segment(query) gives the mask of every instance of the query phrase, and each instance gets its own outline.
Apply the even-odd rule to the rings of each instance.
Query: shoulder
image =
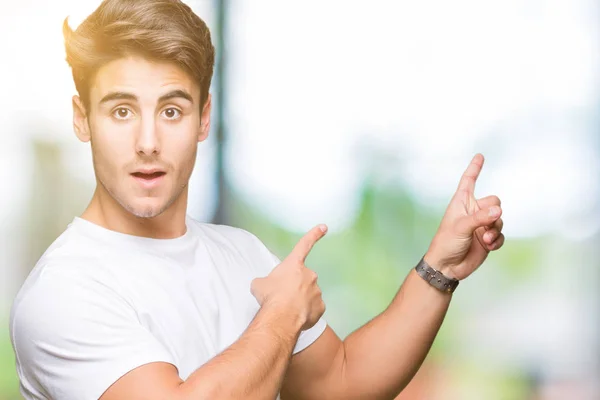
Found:
[[[63,296],[79,296],[87,294],[73,289],[79,286],[84,286],[100,288],[111,277],[109,268],[104,268],[114,264],[122,254],[113,250],[103,242],[95,240],[82,232],[74,221],[56,238],[44,252],[32,269],[20,289],[14,303],[37,293],[56,291]]]
[[[69,225],[47,248],[33,267],[23,283],[13,302],[13,307],[31,293],[36,293],[48,290],[56,290],[65,296],[70,292],[61,290],[70,282],[93,279],[90,275],[97,274],[97,266],[105,260],[107,252],[100,244],[95,244],[83,235],[80,234]]]
[[[25,280],[13,302],[12,313],[20,309],[22,304],[34,304],[39,302],[40,306],[49,307],[55,306],[62,301],[81,302],[88,299],[93,299],[100,295],[106,295],[114,290],[112,282],[112,276],[104,266],[108,258],[99,255],[92,251],[87,251],[84,247],[70,241],[62,234],[48,249],[35,265]]]
[[[33,393],[40,393],[40,398],[59,398],[64,399],[99,398],[102,392],[124,373],[144,363],[158,361],[173,362],[172,358],[140,323],[134,307],[103,277],[89,272],[97,269],[92,266],[84,269],[68,263],[59,263],[55,257],[51,263],[40,265],[40,272],[19,293],[12,306],[9,328],[16,359],[17,372],[24,388]]]
[[[105,266],[106,260],[94,253],[77,247],[72,238],[67,237],[68,231],[53,243],[39,260],[26,279],[13,301],[10,313],[10,324],[11,338],[19,343],[15,347],[23,348],[27,343],[34,343],[37,339],[50,338],[55,334],[60,334],[73,327],[73,321],[107,321],[116,309],[122,314],[128,306],[128,302],[123,299],[113,277]],[[19,342],[18,337],[24,338]]]
[[[17,336],[28,336],[32,338],[39,336],[50,335],[54,332],[64,331],[72,322],[84,318],[89,320],[102,319],[116,309],[123,310],[128,304],[118,293],[108,280],[103,278],[101,274],[90,272],[99,270],[88,264],[84,267],[74,264],[75,260],[71,259],[61,262],[55,258],[51,262],[47,261],[36,266],[17,295],[11,308],[10,327],[13,338]],[[88,261],[81,259],[82,264]]]

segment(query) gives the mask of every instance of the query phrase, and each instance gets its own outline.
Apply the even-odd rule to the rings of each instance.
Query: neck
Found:
[[[187,186],[173,203],[162,214],[149,218],[144,218],[135,216],[122,207],[106,190],[101,184],[97,184],[94,194],[90,203],[81,216],[84,219],[110,230],[126,234],[137,236],[160,239],[172,239],[183,235],[186,231],[186,226],[185,222],[186,214],[188,190]]]

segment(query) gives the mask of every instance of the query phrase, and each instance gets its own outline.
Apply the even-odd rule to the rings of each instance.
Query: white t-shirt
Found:
[[[186,217],[186,235],[173,239],[152,239],[117,233],[76,217],[66,230],[49,248],[35,266],[15,299],[11,312],[10,327],[22,395],[27,399],[89,400],[99,398],[107,388],[130,370],[149,362],[167,362],[176,366],[180,377],[185,380],[193,372],[239,338],[260,308],[250,291],[251,280],[265,276],[280,262],[255,236],[241,229],[227,226],[202,223]],[[299,352],[315,341],[325,329],[326,323],[322,318],[314,327],[301,333],[293,353]]]

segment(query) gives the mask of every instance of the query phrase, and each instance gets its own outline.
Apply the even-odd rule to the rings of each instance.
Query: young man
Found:
[[[484,159],[477,154],[466,171],[423,260],[408,275],[392,303],[380,315],[341,341],[321,317],[325,309],[315,274],[304,265],[306,255],[327,230],[321,224],[310,231],[281,263],[254,235],[239,229],[197,222],[186,216],[188,182],[195,160],[197,144],[207,138],[210,124],[211,98],[209,92],[214,54],[207,26],[179,0],[107,0],[73,32],[65,21],[64,30],[67,54],[79,96],[73,97],[74,127],[78,139],[91,143],[97,186],[89,206],[44,253],[20,291],[12,308],[10,327],[23,396],[27,399],[85,400],[90,399],[274,399],[280,394],[286,399],[392,399],[404,388],[421,365],[441,324],[456,285],[482,264],[489,252],[503,246],[500,200],[495,196],[475,200],[474,187]]]

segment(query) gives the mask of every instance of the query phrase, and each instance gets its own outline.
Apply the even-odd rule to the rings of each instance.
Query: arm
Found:
[[[141,366],[125,374],[104,393],[100,400],[172,399],[177,400],[226,399],[273,399],[277,397],[294,348],[301,331],[311,328],[323,314],[324,306],[314,272],[304,267],[304,260],[312,247],[326,232],[317,226],[303,237],[291,254],[265,278],[258,278],[253,281],[251,290],[261,306],[259,311],[243,335],[227,349],[198,369],[183,382],[179,377],[174,365],[166,363],[152,363]]]
[[[102,400],[137,399],[253,399],[273,399],[277,396],[285,371],[287,367],[302,324],[299,318],[293,318],[274,308],[263,307],[259,311],[245,333],[234,343],[220,354],[198,369],[185,382],[180,379],[174,366],[166,363],[151,363],[132,370],[112,385],[101,398]]]
[[[419,368],[428,353],[442,322],[450,302],[451,295],[442,293],[429,285],[412,270],[392,302],[385,311],[351,334],[343,342],[329,327],[313,345],[293,357],[286,378],[282,393],[286,400],[327,398],[336,399],[393,399],[410,381]]]
[[[285,399],[393,399],[408,384],[419,368],[426,356],[442,323],[452,296],[437,290],[411,270],[394,299],[386,310],[342,341],[329,329],[310,347],[293,357],[284,382],[282,393]],[[474,183],[482,166],[483,159],[476,157],[463,176],[457,192],[450,204],[425,258],[428,263],[448,276],[463,279],[475,270],[485,259],[489,251],[499,249],[503,243],[501,213],[490,215],[489,208],[501,206],[499,199],[495,195],[477,201],[472,196]]]

